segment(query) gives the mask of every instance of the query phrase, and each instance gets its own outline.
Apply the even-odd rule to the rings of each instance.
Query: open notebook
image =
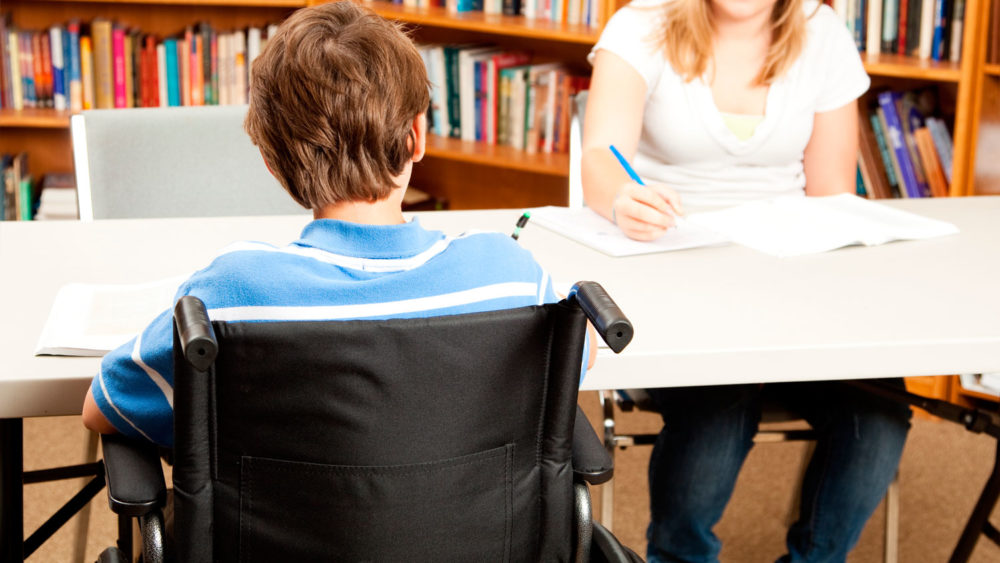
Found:
[[[953,224],[925,217],[846,193],[832,196],[817,197],[786,196],[762,201],[752,202],[722,210],[692,214],[687,221],[715,231],[734,242],[774,256],[787,257],[818,253],[852,245],[874,246],[892,241],[922,239],[958,233],[958,228]]]
[[[577,209],[546,207],[531,210],[533,221],[553,231],[611,256],[631,256],[734,242],[774,256],[787,257],[823,252],[851,245],[877,245],[896,240],[922,239],[958,233],[958,228],[953,224],[928,218],[849,194],[820,197],[787,196],[748,203],[724,209],[689,214],[659,239],[647,243],[629,239],[611,222],[587,208]]]
[[[36,346],[35,355],[101,356],[127,342],[149,324],[157,315],[171,308],[178,287],[189,276],[183,275],[141,284],[95,284],[73,283],[63,286],[57,294],[48,318]]]

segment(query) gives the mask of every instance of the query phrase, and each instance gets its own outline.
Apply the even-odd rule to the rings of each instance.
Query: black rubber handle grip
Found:
[[[620,353],[629,343],[633,337],[634,331],[630,322],[614,301],[599,283],[588,281],[582,281],[574,285],[569,296],[577,300],[581,308],[594,326],[598,333],[615,353]]]
[[[216,337],[203,302],[198,298],[191,296],[183,296],[177,302],[174,309],[174,317],[183,354],[186,360],[199,371],[206,371],[215,359],[218,350]]]

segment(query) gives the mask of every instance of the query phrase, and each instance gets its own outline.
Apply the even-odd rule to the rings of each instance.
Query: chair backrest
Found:
[[[243,122],[248,106],[202,106],[196,107],[142,108],[85,111],[71,118],[73,146],[81,219],[259,215],[306,213],[304,209],[292,200],[278,182],[268,171],[259,152],[243,129]]]
[[[577,209],[585,206],[583,196],[582,181],[581,177],[582,153],[583,123],[588,94],[588,90],[582,90],[573,97],[571,107],[571,118],[569,138],[569,159],[570,163],[569,174],[569,208]]]
[[[214,363],[199,370],[184,361],[175,330],[175,531],[180,561],[258,561],[294,560],[395,561],[568,561],[572,555],[572,437],[586,321],[578,305],[566,303],[434,318],[374,321],[212,322],[219,349]],[[192,326],[180,316],[175,316],[175,327]]]

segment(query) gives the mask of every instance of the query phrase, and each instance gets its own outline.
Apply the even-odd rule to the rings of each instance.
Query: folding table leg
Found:
[[[0,419],[0,561],[14,562],[23,560],[23,421],[19,418]]]

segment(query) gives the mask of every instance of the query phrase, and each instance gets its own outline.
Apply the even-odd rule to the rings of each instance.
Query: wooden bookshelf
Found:
[[[975,165],[980,131],[991,140],[995,126],[1000,128],[1000,110],[993,107],[1000,89],[1000,64],[985,65],[986,37],[990,0],[967,0],[963,42],[963,57],[960,63],[926,61],[898,55],[862,56],[865,67],[876,83],[905,88],[934,82],[954,93],[954,156],[953,195],[1000,192],[1000,186],[993,188],[990,178],[979,174]],[[414,185],[434,195],[447,198],[453,208],[486,207],[519,207],[531,204],[565,204],[569,161],[565,154],[530,154],[513,149],[431,136],[426,159],[414,169]],[[279,22],[293,10],[325,0],[4,0],[3,9],[20,28],[38,29],[73,19],[88,21],[96,17],[112,18],[165,37],[199,21],[208,21],[221,30]],[[546,20],[477,13],[453,14],[442,8],[412,8],[382,0],[361,0],[380,15],[407,24],[418,42],[491,43],[504,48],[525,48],[534,52],[537,59],[561,61],[578,73],[590,72],[585,57],[599,37],[600,29],[578,25],[558,24]],[[72,165],[67,113],[48,110],[21,111],[0,110],[0,150],[9,151],[32,149],[32,167],[38,173],[70,170]],[[605,0],[601,9],[606,15],[625,4],[625,0]],[[50,156],[33,156],[42,139]]]

